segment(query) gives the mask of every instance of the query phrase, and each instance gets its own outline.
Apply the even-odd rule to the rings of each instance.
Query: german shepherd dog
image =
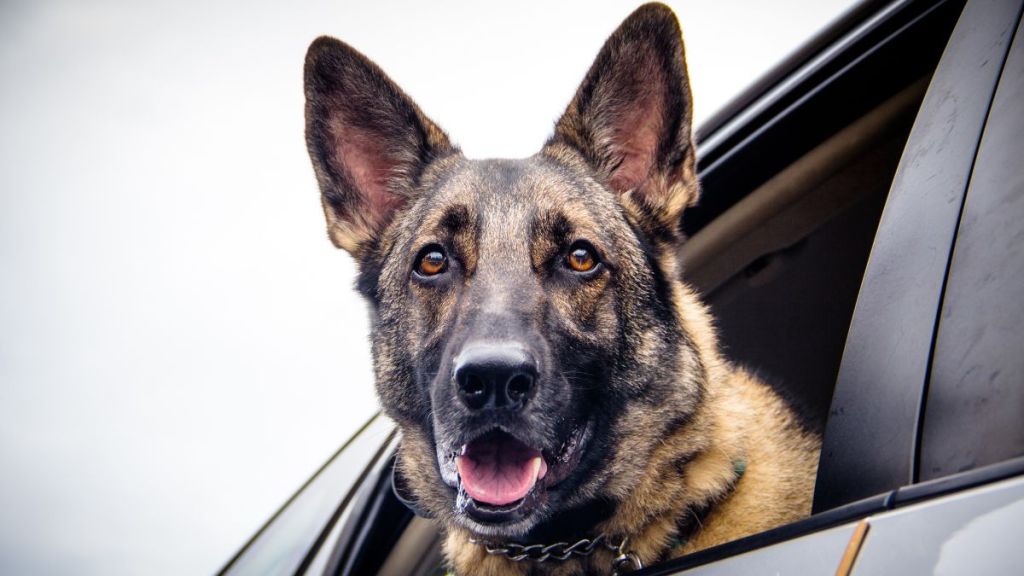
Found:
[[[305,63],[306,137],[332,242],[358,260],[358,288],[372,308],[372,347],[377,391],[385,412],[399,424],[402,440],[396,463],[396,486],[420,513],[437,519],[445,532],[444,555],[458,574],[598,574],[653,563],[771,528],[808,515],[820,444],[770,388],[722,358],[708,311],[680,277],[681,215],[700,195],[691,129],[691,100],[680,28],[672,11],[661,4],[647,4],[633,12],[607,40],[547,143],[535,156],[520,160],[469,160],[372,61],[339,40],[322,36],[310,46]]]

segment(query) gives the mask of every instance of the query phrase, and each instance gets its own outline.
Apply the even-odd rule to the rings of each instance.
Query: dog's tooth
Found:
[[[542,479],[546,476],[548,469],[547,465],[542,456],[539,455],[534,457],[531,463],[533,467],[533,473],[534,477],[538,480]]]
[[[532,470],[532,475],[535,480],[534,481],[541,479],[546,475],[547,469],[542,457],[538,455],[533,457],[530,463]]]

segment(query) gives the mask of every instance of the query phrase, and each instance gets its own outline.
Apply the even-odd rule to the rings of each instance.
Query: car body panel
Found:
[[[780,543],[730,557],[721,561],[680,572],[680,574],[707,576],[731,576],[737,574],[799,574],[805,576],[833,576],[855,529],[855,524],[849,524],[810,534]]]
[[[1024,514],[1024,478],[1018,477],[929,501],[868,518],[869,530],[854,564],[853,574],[866,575],[887,574],[1018,574],[1024,561],[1024,549],[1019,544],[1019,527]]]
[[[837,573],[860,522],[866,522],[868,529],[859,550],[853,549],[853,574],[1011,574],[1024,560],[1024,549],[1016,545],[1016,529],[1024,515],[1024,478],[1018,476],[871,515],[847,524],[731,556],[716,562],[678,571],[663,571],[658,574],[682,574],[698,576],[734,574],[831,575]],[[896,497],[891,497],[889,506],[896,504]]]

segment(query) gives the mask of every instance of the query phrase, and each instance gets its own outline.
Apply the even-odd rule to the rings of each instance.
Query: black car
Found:
[[[703,125],[698,134],[703,201],[685,215],[684,275],[712,306],[727,354],[777,386],[824,437],[811,518],[642,570],[642,574],[829,573],[1019,573],[1024,560],[1016,529],[1024,520],[1024,118],[1024,34],[1020,26],[1024,0],[903,0],[861,3]],[[392,423],[379,414],[364,426],[224,567],[221,574],[443,574],[437,527],[406,509],[392,491],[393,453],[400,440]]]

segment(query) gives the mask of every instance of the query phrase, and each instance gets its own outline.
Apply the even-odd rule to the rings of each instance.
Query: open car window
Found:
[[[753,370],[787,396],[810,429],[823,430],[829,411],[851,320],[875,234],[901,156],[927,87],[963,5],[957,2],[895,2],[877,10],[887,18],[868,17],[824,50],[834,57],[825,63],[809,58],[807,66],[791,72],[798,79],[792,93],[779,97],[752,118],[739,116],[752,124],[746,128],[721,127],[728,137],[707,136],[710,150],[701,147],[702,202],[683,216],[690,239],[683,247],[684,277],[699,290],[715,316],[722,345],[728,358]]]

